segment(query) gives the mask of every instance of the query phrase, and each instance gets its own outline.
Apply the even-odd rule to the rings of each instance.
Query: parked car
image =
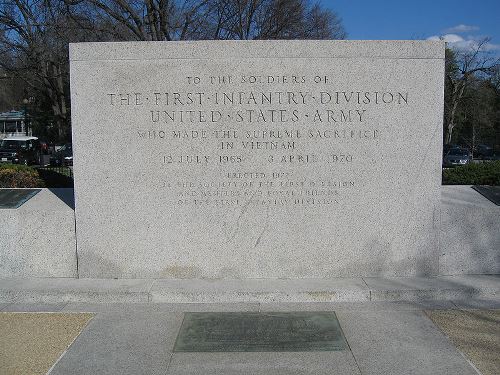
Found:
[[[37,137],[27,136],[12,136],[2,140],[0,144],[0,162],[3,163],[22,164],[26,165],[33,164],[39,164],[41,153],[40,143]]]
[[[494,152],[493,148],[489,146],[482,144],[483,145],[479,145],[476,147],[475,156],[476,158],[481,159],[487,159],[492,156],[493,156]]]
[[[69,166],[73,165],[73,159],[72,144],[69,143],[64,145],[50,157],[50,165],[53,166]]]
[[[459,145],[455,144],[444,144],[443,147],[443,158],[451,149],[462,148]]]
[[[448,151],[443,160],[443,167],[451,167],[456,166],[469,164],[471,160],[470,152],[467,149],[459,148],[453,148]]]
[[[500,160],[500,150],[492,150],[492,151],[488,153],[489,154],[483,156],[483,160],[488,161],[496,161]]]

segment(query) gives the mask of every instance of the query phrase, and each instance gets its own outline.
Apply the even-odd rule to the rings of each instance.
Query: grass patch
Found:
[[[500,330],[500,310],[468,310],[464,311],[456,310],[434,310],[425,312],[429,317],[448,337],[459,350],[466,355],[471,362],[476,366],[483,375],[496,375],[500,374]]]
[[[1,375],[38,374],[43,375],[47,373],[52,366],[86,326],[94,315],[89,313],[0,313],[0,369]]]

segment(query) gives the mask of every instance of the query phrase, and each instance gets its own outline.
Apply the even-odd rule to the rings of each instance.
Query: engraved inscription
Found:
[[[130,135],[165,173],[157,176],[157,189],[164,189],[171,195],[173,205],[208,206],[219,207],[257,205],[262,206],[325,206],[338,205],[346,195],[355,194],[363,184],[355,172],[360,165],[378,162],[377,144],[394,136],[377,116],[381,112],[393,111],[397,115],[405,111],[412,104],[412,93],[406,90],[383,87],[337,87],[335,77],[320,73],[311,75],[289,74],[283,75],[261,74],[249,74],[210,76],[186,76],[170,83],[168,87],[156,87],[149,90],[139,90],[133,87],[108,91],[105,98],[109,111],[127,118],[132,111],[142,118],[132,129]],[[307,171],[313,171],[320,166],[327,171],[321,178]],[[185,177],[172,178],[171,170],[183,171]],[[361,143],[367,147],[361,148],[354,143]]]

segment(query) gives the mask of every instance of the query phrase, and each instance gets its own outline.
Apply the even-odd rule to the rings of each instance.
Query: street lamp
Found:
[[[29,135],[28,126],[28,117],[27,108],[29,101],[29,99],[25,98],[23,99],[24,109],[24,119],[25,131],[25,135],[27,136]]]
[[[28,104],[32,104],[34,102],[35,98],[34,97],[30,97],[28,98],[24,98],[22,102],[23,102],[24,108],[24,115],[25,133],[27,137],[29,134],[29,127],[28,123],[29,119],[28,110]]]

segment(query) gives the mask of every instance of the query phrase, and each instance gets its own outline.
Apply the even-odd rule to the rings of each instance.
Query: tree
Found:
[[[461,143],[466,145],[469,149],[474,151],[479,144],[486,143],[494,144],[500,120],[499,115],[499,96],[489,79],[478,79],[476,78],[465,91],[462,103],[459,108],[456,122],[461,125],[456,128],[454,139],[458,139]]]
[[[19,109],[19,103],[23,103],[22,102],[25,96],[26,89],[25,84],[23,80],[15,76],[9,74],[4,70],[0,66],[0,112],[8,111],[16,109]],[[2,58],[5,62],[11,58],[9,56],[4,54]]]
[[[219,39],[343,39],[346,35],[340,19],[336,14],[306,0],[179,0],[175,1],[153,0],[64,0],[68,7],[69,11],[84,12],[101,23],[118,25],[127,32],[123,35],[123,40],[165,41],[178,40]]]
[[[18,77],[25,82],[30,95],[36,95],[41,103],[46,103],[50,109],[52,122],[56,126],[58,138],[63,138],[67,135],[69,120],[69,109],[67,83],[68,70],[66,53],[67,41],[59,31],[65,21],[63,16],[58,9],[53,7],[53,1],[14,0],[2,2],[0,9],[0,54],[10,54],[12,59],[1,59],[0,65],[7,74]]]
[[[36,97],[36,104],[30,111],[39,121],[47,125],[42,132],[53,133],[54,140],[63,141],[70,137],[70,108],[68,46],[69,42],[133,40],[158,41],[208,39],[277,39],[308,38],[312,39],[345,38],[345,33],[340,18],[334,13],[306,0],[61,0],[4,0],[0,4],[0,73],[7,77],[18,77],[24,84],[14,84],[16,93],[9,98],[17,98],[20,86],[24,96]],[[2,79],[3,96],[7,95],[7,88]]]
[[[457,117],[460,107],[463,103],[465,94],[476,78],[486,77],[492,74],[499,65],[500,60],[489,57],[485,52],[485,47],[490,39],[484,39],[476,44],[473,48],[466,50],[452,50],[448,48],[446,50],[445,75],[445,143],[452,143],[453,132],[457,124]]]
[[[211,24],[215,26],[212,39],[344,39],[346,34],[340,19],[334,12],[322,8],[317,4],[312,4],[306,0],[217,0],[213,8],[217,10]]]
[[[125,40],[160,41],[182,40],[189,39],[201,16],[207,11],[207,0],[193,1],[188,0],[180,1],[154,0],[64,0],[68,11],[73,15],[77,13],[81,15],[86,14],[88,18],[95,19],[100,25],[110,25],[123,32],[122,36],[115,32],[116,37]]]
[[[45,125],[39,128],[43,136],[49,136],[56,141],[67,141],[70,137],[70,106],[68,46],[70,42],[112,39],[111,32],[104,33],[98,28],[91,32],[94,22],[85,15],[74,12],[70,16],[64,3],[59,0],[9,0],[0,3],[0,53],[3,57],[0,61],[0,68],[6,77],[14,78],[23,82],[23,97],[34,97],[36,100],[29,112]],[[21,106],[22,100],[17,105]]]

